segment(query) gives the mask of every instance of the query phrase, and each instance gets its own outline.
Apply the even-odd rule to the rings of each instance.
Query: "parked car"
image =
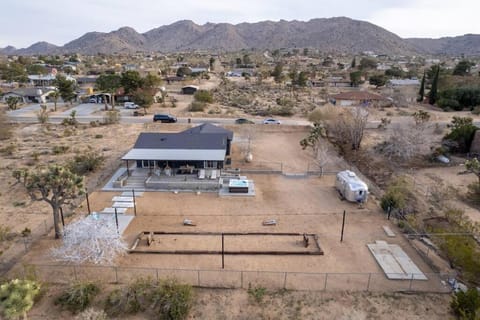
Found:
[[[89,103],[97,103],[97,99],[93,98],[90,98],[89,101]]]
[[[177,118],[171,115],[165,114],[155,114],[153,118],[154,123],[155,122],[159,121],[163,123],[173,123],[177,122]]]
[[[264,124],[278,124],[278,125],[282,123],[278,120],[272,118],[268,118],[264,120],[263,123]]]
[[[139,109],[139,106],[136,104],[132,102],[125,102],[124,105],[125,109]]]
[[[254,124],[254,122],[250,120],[243,118],[239,118],[235,120],[235,124]]]

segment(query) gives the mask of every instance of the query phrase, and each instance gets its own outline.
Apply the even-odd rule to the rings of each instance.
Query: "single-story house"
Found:
[[[231,143],[233,139],[233,132],[212,124],[207,123],[176,133],[141,133],[132,149],[121,158],[126,161],[128,174],[130,174],[129,167],[129,161],[134,161],[137,168],[148,168],[152,170],[164,170],[168,168],[171,172],[184,171],[188,169],[190,174],[202,169],[221,169],[229,162],[231,150]]]
[[[196,91],[200,89],[198,88],[200,87],[192,85],[188,85],[181,88],[182,95],[183,94],[187,94],[191,95],[195,94]]]
[[[2,99],[4,103],[10,97],[15,97],[20,98],[21,102],[26,103],[46,103],[48,99],[48,95],[53,92],[54,92],[54,88],[42,88],[37,87],[33,88],[20,88],[7,92],[3,95]]]
[[[44,75],[29,75],[28,78],[31,84],[36,87],[42,87],[53,86],[56,79],[56,74],[55,72],[50,74]],[[67,80],[76,82],[76,79],[68,75],[65,75],[65,76]]]
[[[351,91],[349,92],[345,92],[337,94],[332,96],[330,100],[335,104],[341,106],[352,106],[359,105],[366,106],[379,103],[388,100],[380,95],[375,94],[365,91]]]
[[[388,81],[387,86],[394,87],[399,87],[412,86],[416,86],[414,87],[420,86],[420,81],[417,79],[392,79]]]

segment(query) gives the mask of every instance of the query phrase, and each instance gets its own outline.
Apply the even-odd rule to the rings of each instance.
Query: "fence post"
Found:
[[[200,287],[200,270],[197,270],[197,286]]]
[[[324,287],[324,291],[326,291],[327,285],[328,273],[325,273],[325,278]]]
[[[414,272],[413,274],[412,272],[410,281],[409,286],[409,291],[411,291],[412,287],[412,285],[414,277]]]
[[[44,220],[45,234],[46,236],[48,233],[48,231],[47,220]]]
[[[283,289],[286,289],[287,275],[289,273],[285,272],[284,273],[284,278]]]
[[[156,280],[159,281],[159,277],[158,268],[154,269],[156,270]]]
[[[243,271],[239,271],[241,272],[241,287],[239,288],[243,289]]]
[[[75,281],[77,281],[77,276],[76,267],[74,264],[73,268],[74,276]]]
[[[280,163],[280,169],[282,170],[280,170],[283,174],[283,162]]]
[[[366,291],[368,292],[369,290],[371,278],[372,274],[370,273],[369,273],[367,285],[367,287]]]
[[[115,283],[118,284],[118,276],[117,267],[114,267],[115,273]]]

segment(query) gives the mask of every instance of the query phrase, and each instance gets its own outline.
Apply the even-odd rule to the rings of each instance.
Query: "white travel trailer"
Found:
[[[337,173],[335,186],[341,195],[347,200],[352,202],[363,203],[367,202],[368,194],[368,188],[367,184],[358,178],[354,172],[348,170]]]

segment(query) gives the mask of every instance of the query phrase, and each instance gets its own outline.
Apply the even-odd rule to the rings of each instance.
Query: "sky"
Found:
[[[198,24],[225,22],[234,24],[244,22],[255,22],[267,20],[276,21],[281,19],[307,21],[314,18],[326,18],[344,16],[355,19],[371,22],[403,37],[424,37],[437,38],[445,36],[455,36],[470,33],[480,34],[480,24],[477,19],[480,11],[480,0],[369,0],[239,0],[235,1],[223,0],[178,0],[172,1],[150,0],[50,0],[46,1],[32,0],[2,0],[0,4],[0,48],[11,44],[17,48],[27,47],[38,41],[46,41],[60,46],[91,31],[110,32],[124,26],[129,26],[142,33],[160,26],[170,24],[179,20],[191,20]]]

